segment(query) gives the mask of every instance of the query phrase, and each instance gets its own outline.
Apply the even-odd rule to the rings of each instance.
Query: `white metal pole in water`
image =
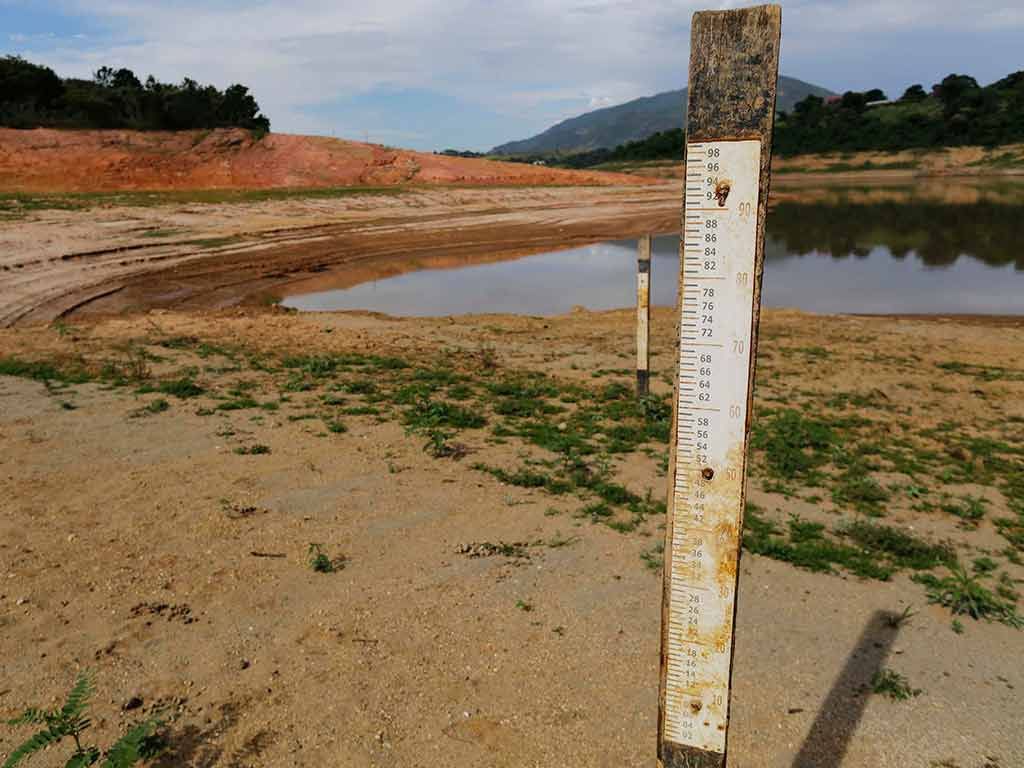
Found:
[[[638,242],[637,299],[636,345],[637,357],[637,396],[643,396],[649,393],[649,369],[650,295],[652,240],[651,235],[642,235]]]
[[[739,557],[743,515],[747,442],[750,420],[763,266],[764,224],[767,205],[782,9],[771,5],[740,10],[696,13],[693,18],[686,135],[684,201],[680,254],[678,358],[669,475],[662,615],[662,652],[657,760],[662,768],[721,768],[725,766]]]

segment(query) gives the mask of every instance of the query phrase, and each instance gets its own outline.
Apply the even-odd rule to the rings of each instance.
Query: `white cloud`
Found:
[[[379,87],[433,90],[496,114],[546,121],[685,84],[690,16],[697,7],[730,7],[747,3],[700,0],[522,0],[500,3],[489,0],[251,0],[60,0],[63,10],[85,16],[107,33],[52,46],[36,46],[37,57],[65,74],[87,75],[100,64],[124,66],[171,81],[187,75],[222,86],[237,81],[249,84],[280,131],[331,130],[316,108]],[[784,62],[824,60],[838,50],[853,51],[876,35],[892,33],[912,35],[925,30],[1024,28],[1021,0],[983,0],[971,3],[949,0],[794,0],[784,3]],[[809,80],[818,79],[817,71],[790,72]]]

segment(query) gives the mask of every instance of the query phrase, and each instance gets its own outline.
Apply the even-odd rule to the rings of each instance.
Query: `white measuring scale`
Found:
[[[662,740],[713,753],[725,753],[737,567],[741,535],[751,358],[761,147],[759,140],[689,142],[686,154],[686,187],[681,254],[682,261],[680,341],[674,483],[667,508],[672,522],[668,551],[669,577],[665,658],[665,697]]]

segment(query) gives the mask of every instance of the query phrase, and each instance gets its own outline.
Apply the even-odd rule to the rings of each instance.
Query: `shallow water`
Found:
[[[778,203],[768,217],[763,301],[766,306],[838,313],[953,313],[1024,314],[1024,204],[983,201],[966,204],[907,202]],[[424,269],[340,289],[288,296],[283,304],[302,310],[366,309],[394,315],[421,316],[479,313],[561,314],[578,305],[597,310],[632,306],[635,301],[635,240],[622,240],[485,264],[448,269]],[[655,238],[651,300],[657,305],[675,305],[678,236],[665,235]]]

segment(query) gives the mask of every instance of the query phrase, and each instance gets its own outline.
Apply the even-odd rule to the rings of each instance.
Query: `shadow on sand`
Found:
[[[866,708],[874,675],[882,670],[898,633],[898,615],[887,611],[876,611],[868,622],[824,702],[798,754],[792,764],[792,768],[839,768]]]

